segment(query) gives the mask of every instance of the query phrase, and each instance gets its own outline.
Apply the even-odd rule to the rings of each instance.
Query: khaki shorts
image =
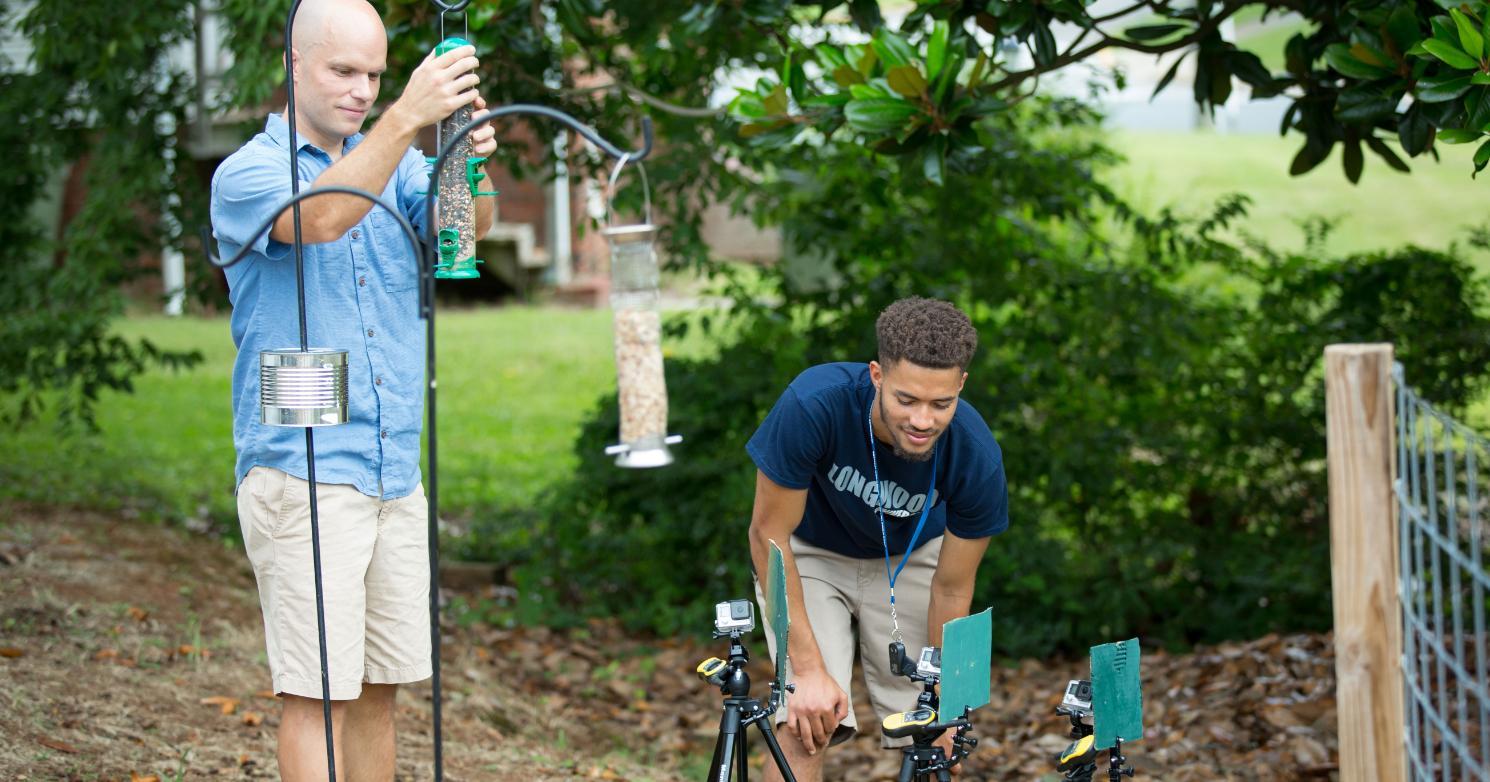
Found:
[[[923,686],[904,677],[890,674],[888,652],[892,627],[889,614],[889,585],[884,558],[857,559],[810,545],[794,536],[789,542],[801,578],[806,612],[828,673],[851,700],[848,713],[835,732],[829,745],[850,740],[858,729],[853,707],[852,677],[855,653],[859,655],[872,708],[880,718],[914,708]],[[927,621],[932,582],[943,540],[940,535],[913,552],[896,581],[896,603],[898,623],[907,652],[915,659],[927,642]],[[777,652],[764,597],[757,579],[756,594],[773,662]],[[910,739],[889,739],[881,737],[883,747],[907,745]],[[788,695],[787,708],[776,712],[777,723],[787,720],[791,701]],[[894,556],[891,564],[898,567],[901,556]]]
[[[393,684],[416,682],[431,676],[427,504],[421,484],[407,497],[386,501],[364,495],[350,485],[318,484],[318,514],[331,700],[353,700],[361,695],[362,683]],[[322,690],[307,482],[273,468],[253,467],[238,488],[237,502],[244,543],[257,580],[264,621],[268,659],[275,693],[322,699]]]

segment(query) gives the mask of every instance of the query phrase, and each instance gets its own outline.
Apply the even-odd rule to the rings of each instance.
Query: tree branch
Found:
[[[1097,24],[1106,22],[1121,18],[1145,7],[1155,8],[1155,4],[1147,0],[1143,0],[1127,8],[1099,17],[1094,17],[1090,20],[1093,24]]]
[[[721,109],[691,107],[675,104],[650,94],[633,85],[623,83],[619,81],[610,86],[624,91],[629,95],[658,110],[677,116],[688,118],[716,118],[724,116],[725,112]]]
[[[1093,27],[1085,28],[1073,39],[1071,43],[1066,49],[1057,59],[1068,55],[1077,48],[1084,39],[1094,30],[1105,38],[1109,37],[1094,26]]]
[[[1025,80],[1063,67],[1072,63],[1084,60],[1104,49],[1117,48],[1159,55],[1189,47],[1212,33],[1228,18],[1246,4],[1248,0],[1234,0],[1223,6],[1219,13],[1209,18],[1189,34],[1167,44],[1147,44],[1115,38],[1102,33],[1102,39],[1081,50],[1074,51],[1070,49],[1044,66],[1037,66],[1027,70],[1011,73],[1002,79],[986,84],[983,89],[994,92],[1015,87]]]

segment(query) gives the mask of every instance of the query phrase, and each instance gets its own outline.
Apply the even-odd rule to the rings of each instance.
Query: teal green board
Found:
[[[976,709],[988,704],[990,700],[992,627],[991,608],[977,614],[953,620],[944,625],[942,646],[941,715],[944,720],[961,716],[964,709]]]
[[[1097,749],[1111,748],[1119,737],[1126,743],[1136,741],[1143,737],[1141,682],[1140,677],[1140,652],[1138,640],[1134,638],[1123,642],[1095,646],[1090,649],[1090,656],[1095,742]]]
[[[771,625],[775,638],[776,660],[776,680],[784,684],[786,680],[786,665],[788,657],[789,616],[783,556],[781,550],[774,541],[770,541],[771,548],[767,584],[767,603],[771,618]]]

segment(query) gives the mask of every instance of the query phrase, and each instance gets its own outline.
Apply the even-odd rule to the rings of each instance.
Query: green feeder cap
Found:
[[[458,48],[473,45],[461,37],[452,36],[439,43],[435,50],[435,55],[439,56]]]
[[[476,264],[483,262],[472,257],[456,260],[450,269],[436,272],[436,277],[446,279],[478,279],[480,275],[476,268]]]

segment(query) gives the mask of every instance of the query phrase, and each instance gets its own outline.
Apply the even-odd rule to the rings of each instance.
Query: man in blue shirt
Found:
[[[418,131],[466,105],[485,108],[476,90],[478,63],[470,46],[426,58],[368,134],[359,131],[376,101],[386,61],[387,33],[377,13],[365,0],[305,0],[297,13],[292,44],[298,136],[292,142],[284,116],[270,115],[263,130],[224,162],[213,177],[211,212],[222,257],[252,246],[247,260],[227,270],[232,305],[231,332],[239,351],[232,376],[239,517],[263,607],[269,668],[284,709],[278,735],[280,776],[289,781],[326,779],[320,663],[310,537],[306,452],[303,430],[260,423],[259,353],[300,346],[291,210],[281,212],[266,236],[252,233],[291,195],[289,148],[294,143],[300,189],[341,184],[381,195],[423,232],[430,177],[422,156],[410,146]],[[316,432],[316,466],[329,673],[338,770],[349,780],[391,779],[394,772],[393,704],[397,686],[430,676],[427,515],[419,468],[425,358],[423,325],[418,316],[418,262],[394,217],[364,199],[336,194],[301,202],[308,345],[349,350],[349,423]],[[471,133],[477,156],[495,151],[494,130],[487,125]],[[492,223],[491,200],[479,200],[474,227],[479,237]]]
[[[796,691],[778,718],[788,726],[781,743],[796,777],[804,782],[821,779],[825,748],[851,738],[857,730],[849,694],[856,650],[862,664],[871,703],[880,717],[912,708],[921,687],[889,672],[888,643],[901,639],[912,658],[926,645],[940,646],[943,623],[969,613],[978,567],[990,537],[1008,527],[1007,495],[1001,450],[983,419],[960,395],[978,336],[967,317],[948,302],[909,297],[886,307],[877,320],[878,361],[819,365],[803,372],[791,383],[746,446],[759,471],[749,538],[755,572],[765,572],[771,540],[782,546],[792,624],[788,656]],[[768,766],[767,779],[780,779],[774,767]],[[902,567],[892,583],[890,560],[897,568]],[[894,613],[889,603],[892,587],[896,596]]]

